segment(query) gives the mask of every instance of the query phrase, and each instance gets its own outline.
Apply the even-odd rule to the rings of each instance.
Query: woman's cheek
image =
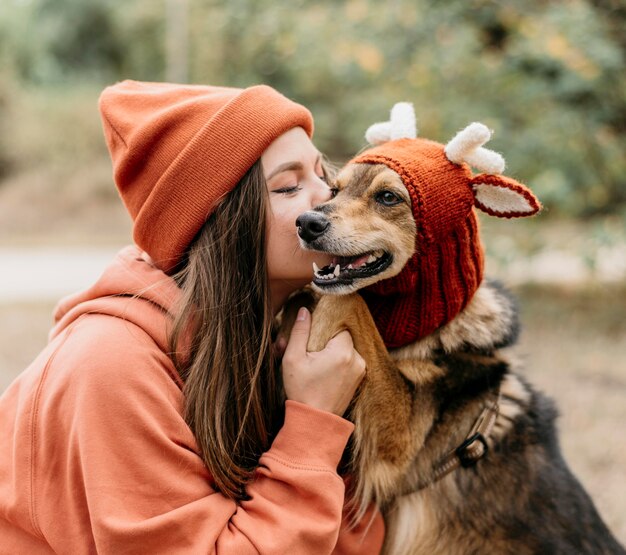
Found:
[[[269,222],[268,237],[268,252],[276,259],[283,259],[296,255],[299,248],[299,243],[295,221],[296,217],[292,217],[288,214],[278,212],[274,212]]]
[[[291,237],[297,241],[297,233],[296,220],[301,211],[292,209],[293,207],[286,206],[285,208],[280,214],[277,219],[277,225],[279,225],[281,230],[281,235],[284,237]]]

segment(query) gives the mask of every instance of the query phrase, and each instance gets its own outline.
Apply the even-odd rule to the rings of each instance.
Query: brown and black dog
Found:
[[[514,300],[500,285],[484,280],[462,312],[431,334],[403,347],[388,350],[361,295],[355,291],[398,274],[415,252],[416,224],[409,195],[399,175],[385,165],[350,163],[337,175],[334,198],[300,217],[297,223],[303,247],[335,255],[334,263],[316,271],[313,290],[295,294],[284,311],[281,333],[288,333],[298,306],[314,308],[309,350],[318,351],[339,331],[349,329],[356,348],[367,363],[367,374],[346,416],[356,424],[343,469],[355,476],[352,497],[356,519],[373,500],[382,509],[386,524],[384,553],[393,555],[542,554],[625,554],[602,521],[588,495],[566,465],[560,452],[555,425],[556,410],[552,401],[529,385],[517,372],[507,350],[518,338],[518,320]]]

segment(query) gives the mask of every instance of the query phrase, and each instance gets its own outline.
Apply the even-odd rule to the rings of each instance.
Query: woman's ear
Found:
[[[535,215],[541,208],[541,204],[534,194],[524,185],[511,178],[494,174],[480,174],[470,180],[474,195],[474,203],[476,207],[490,215],[505,218],[525,217]]]

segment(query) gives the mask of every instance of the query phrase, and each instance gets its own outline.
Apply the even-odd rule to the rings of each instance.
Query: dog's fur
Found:
[[[282,333],[288,333],[298,306],[305,304],[314,309],[309,350],[321,350],[329,339],[345,328],[351,332],[355,347],[367,362],[367,373],[347,416],[355,422],[355,432],[347,453],[346,470],[354,475],[353,501],[355,518],[361,515],[372,500],[382,509],[386,522],[385,553],[394,555],[435,554],[613,554],[625,552],[607,530],[589,497],[561,458],[554,421],[557,414],[553,403],[519,376],[507,349],[517,339],[518,325],[515,303],[503,288],[492,282],[484,281],[469,304],[456,318],[429,336],[407,346],[388,352],[363,299],[352,291],[398,273],[415,250],[415,227],[408,197],[398,175],[384,166],[351,165],[337,177],[338,196],[314,210],[326,216],[330,224],[323,235],[303,246],[347,257],[381,249],[393,255],[393,263],[380,274],[337,287],[315,287],[335,295],[312,296],[306,291],[293,297],[284,312]],[[488,453],[471,468],[459,468],[438,481],[430,482],[441,459],[464,441],[485,406],[499,397],[499,414],[487,441]],[[374,201],[380,190],[390,190],[403,201],[389,208]]]

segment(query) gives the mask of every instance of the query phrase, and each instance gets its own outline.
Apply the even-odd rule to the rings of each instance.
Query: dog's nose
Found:
[[[310,211],[302,214],[296,219],[296,225],[298,228],[298,235],[305,241],[310,242],[316,239],[322,235],[330,225],[330,223],[324,215],[317,212]]]

